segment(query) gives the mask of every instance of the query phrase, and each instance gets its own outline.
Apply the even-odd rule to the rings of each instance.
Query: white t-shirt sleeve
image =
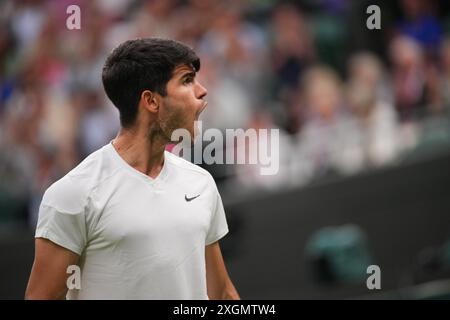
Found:
[[[87,237],[86,216],[85,212],[86,208],[83,193],[73,182],[65,177],[50,187],[45,193],[39,210],[39,214],[35,237],[47,239],[81,256],[87,242]]]
[[[209,230],[207,234],[206,241],[206,245],[211,244],[219,240],[225,236],[229,231],[226,219],[225,212],[222,201],[221,197],[213,179],[214,189],[214,199],[213,210]]]

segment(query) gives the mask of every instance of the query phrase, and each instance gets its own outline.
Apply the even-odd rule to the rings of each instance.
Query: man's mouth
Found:
[[[205,101],[202,108],[201,109],[199,114],[201,114],[203,111],[207,106],[208,102],[206,101]]]
[[[207,106],[208,102],[206,101],[205,101],[202,107],[198,113],[196,114],[195,118],[197,121],[200,115]]]

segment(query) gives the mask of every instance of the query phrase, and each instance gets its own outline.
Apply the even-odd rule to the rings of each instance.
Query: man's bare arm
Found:
[[[241,300],[229,276],[222,256],[220,247],[218,241],[205,247],[206,271],[208,297],[213,300]]]
[[[25,299],[50,299],[54,300],[59,299],[64,299],[67,292],[67,287],[66,282],[69,275],[66,273],[68,266],[77,264],[79,257],[77,254],[54,243],[46,239],[40,238],[35,239],[35,258],[25,295]]]

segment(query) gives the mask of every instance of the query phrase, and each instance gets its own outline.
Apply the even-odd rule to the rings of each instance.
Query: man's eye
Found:
[[[193,82],[193,78],[191,77],[187,77],[189,78],[184,78],[186,79],[182,82],[185,84],[188,84],[192,82]]]

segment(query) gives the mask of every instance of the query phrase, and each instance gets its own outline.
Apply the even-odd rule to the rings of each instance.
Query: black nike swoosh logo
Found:
[[[189,202],[195,199],[201,195],[199,193],[199,195],[192,197],[188,198],[186,194],[185,196],[185,200],[188,202]]]

